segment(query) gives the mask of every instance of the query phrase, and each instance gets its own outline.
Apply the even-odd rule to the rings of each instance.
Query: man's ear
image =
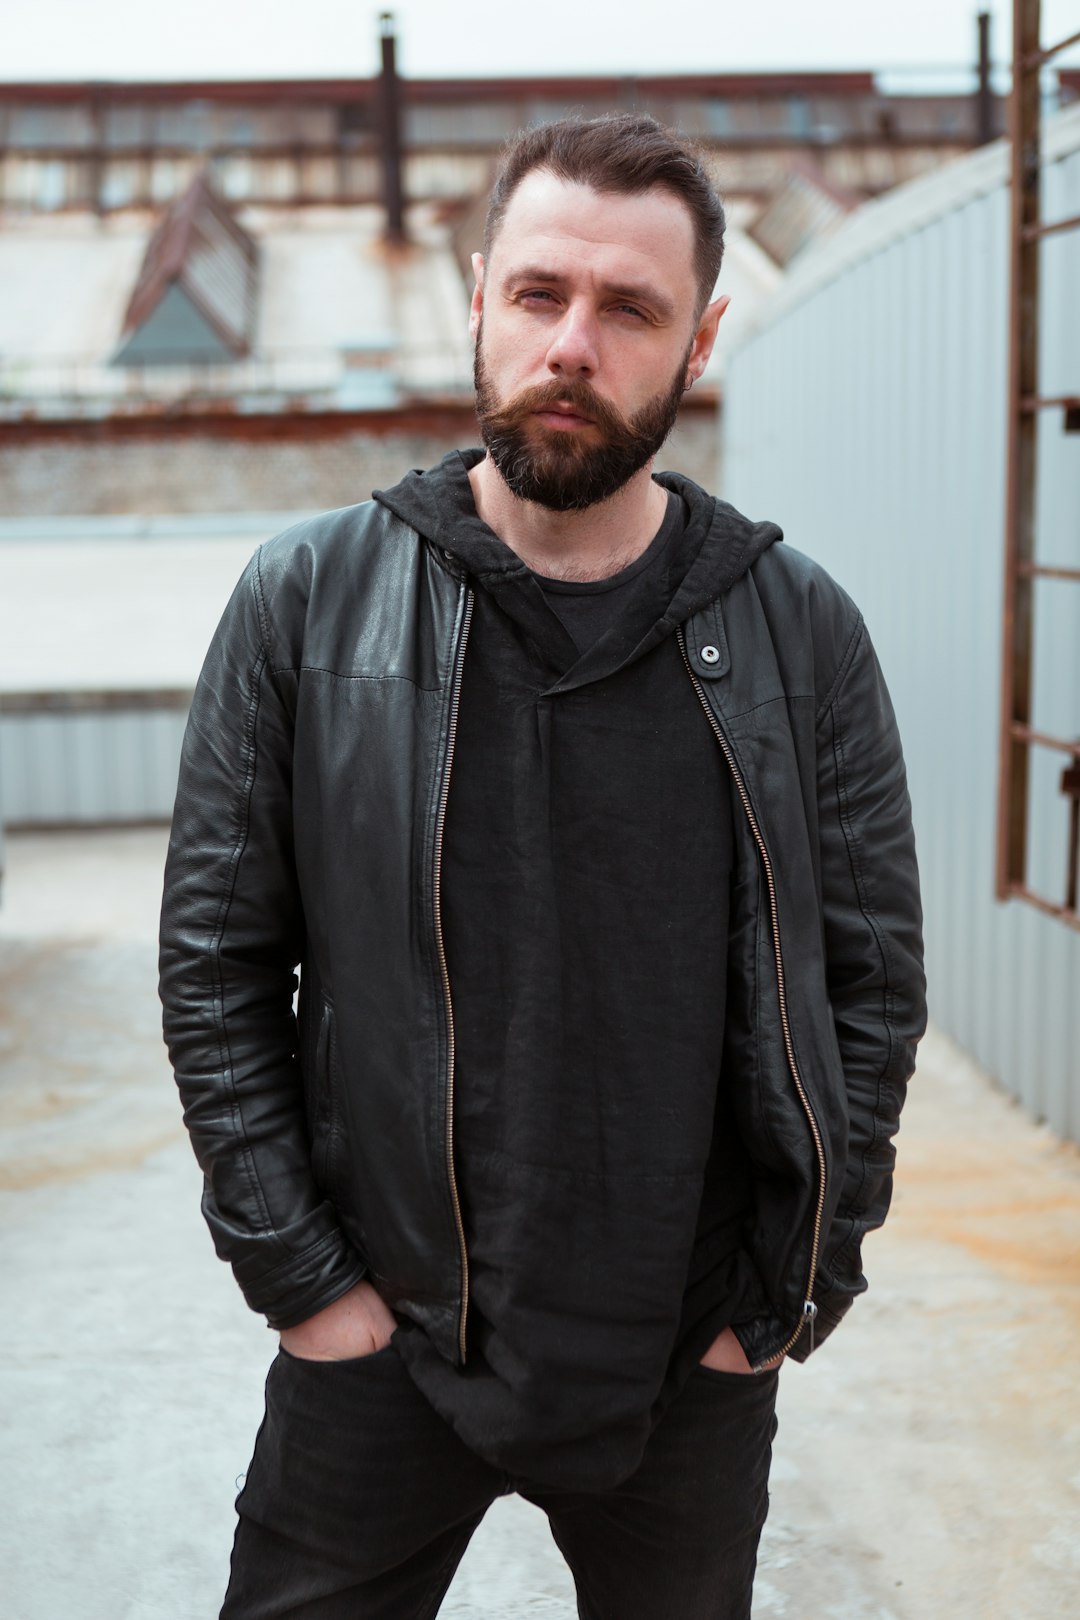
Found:
[[[469,333],[474,342],[480,324],[483,306],[483,289],[485,262],[482,254],[477,252],[472,254],[471,261],[475,282],[470,304]]]
[[[700,319],[687,364],[688,375],[695,381],[701,376],[711,356],[716,339],[719,323],[730,302],[730,295],[723,295],[707,306]]]

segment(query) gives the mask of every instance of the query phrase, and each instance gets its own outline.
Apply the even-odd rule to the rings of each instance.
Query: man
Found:
[[[779,1362],[808,1355],[864,1287],[859,1240],[886,1215],[898,1110],[923,1022],[917,883],[902,760],[887,695],[858,611],[818,567],[684,478],[650,471],[681,398],[707,364],[727,299],[711,300],[723,249],[724,211],[695,152],[647,117],[628,116],[541,127],[514,143],[495,189],[471,307],[482,452],[454,453],[370,502],[302,524],[261,549],[238,586],[209,655],[191,713],[166,880],[161,964],[166,1033],[206,1185],[205,1214],[249,1301],[281,1335],[255,1455],[243,1490],[225,1616],[330,1620],[433,1616],[474,1528],[496,1495],[516,1490],[545,1509],[589,1620],[745,1620],[763,1519]]]

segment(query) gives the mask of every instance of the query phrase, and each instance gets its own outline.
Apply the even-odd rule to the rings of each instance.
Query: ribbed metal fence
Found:
[[[996,144],[859,211],[825,246],[796,263],[761,323],[730,358],[724,422],[725,495],[748,514],[779,520],[790,542],[820,560],[860,602],[882,658],[904,734],[924,882],[933,1017],[1037,1116],[1080,1141],[1080,934],[1018,901],[999,906],[994,896],[1005,471],[1008,242],[1007,153]],[[1036,606],[1035,724],[1080,736],[1080,586],[1040,581]],[[1057,413],[1040,424],[1039,549],[1043,561],[1080,564],[1080,440]],[[1064,237],[1045,245],[1043,391],[1074,389],[1080,375],[1079,240]],[[1030,870],[1034,885],[1061,893],[1067,853],[1067,803],[1058,786],[1062,760],[1039,761],[1031,813]],[[1080,196],[1080,114],[1072,110],[1045,125],[1045,218],[1075,213]]]
[[[171,816],[190,692],[170,691],[0,694],[0,821],[9,827],[117,824],[167,820]]]

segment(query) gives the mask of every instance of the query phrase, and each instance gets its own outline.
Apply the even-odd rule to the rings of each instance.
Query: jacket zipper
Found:
[[[444,830],[459,712],[464,656],[474,605],[473,592],[466,587],[464,615],[453,667],[446,754],[436,824],[434,871],[434,916],[438,958],[442,979],[447,1025],[447,1091],[445,1153],[451,1200],[459,1248],[462,1272],[462,1290],[458,1329],[458,1345],[461,1364],[466,1361],[466,1323],[469,1299],[469,1274],[467,1249],[454,1163],[454,1141],[453,1118],[455,1074],[455,1035],[449,976],[442,929],[441,880]]]
[[[787,1355],[805,1328],[809,1326],[811,1351],[817,1307],[812,1298],[819,1258],[826,1190],[826,1163],[821,1133],[798,1069],[790,1030],[779,928],[778,907],[772,863],[741,773],[730,746],[689,660],[684,630],[680,625],[677,630],[678,643],[689,676],[732,775],[762,862],[768,892],[780,1015],[788,1066],[799,1098],[807,1118],[817,1154],[819,1188],[814,1220],[810,1261],[806,1290],[799,1322],[787,1342],[769,1360]]]

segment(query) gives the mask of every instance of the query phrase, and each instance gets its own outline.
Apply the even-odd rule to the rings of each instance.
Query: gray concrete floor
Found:
[[[217,1612],[231,1538],[233,1494],[253,1442],[273,1337],[244,1307],[227,1270],[215,1261],[198,1211],[199,1177],[185,1140],[158,1032],[153,939],[165,834],[158,830],[9,837],[0,926],[0,1219],[2,1223],[0,1614],[7,1620],[207,1620]],[[928,1039],[901,1133],[898,1190],[889,1224],[867,1244],[872,1290],[810,1364],[783,1370],[770,1521],[762,1545],[754,1620],[1054,1620],[1080,1611],[1080,1154],[1031,1124],[940,1036]],[[497,1503],[476,1536],[442,1612],[456,1620],[574,1615],[571,1586],[540,1513],[516,1499]]]

